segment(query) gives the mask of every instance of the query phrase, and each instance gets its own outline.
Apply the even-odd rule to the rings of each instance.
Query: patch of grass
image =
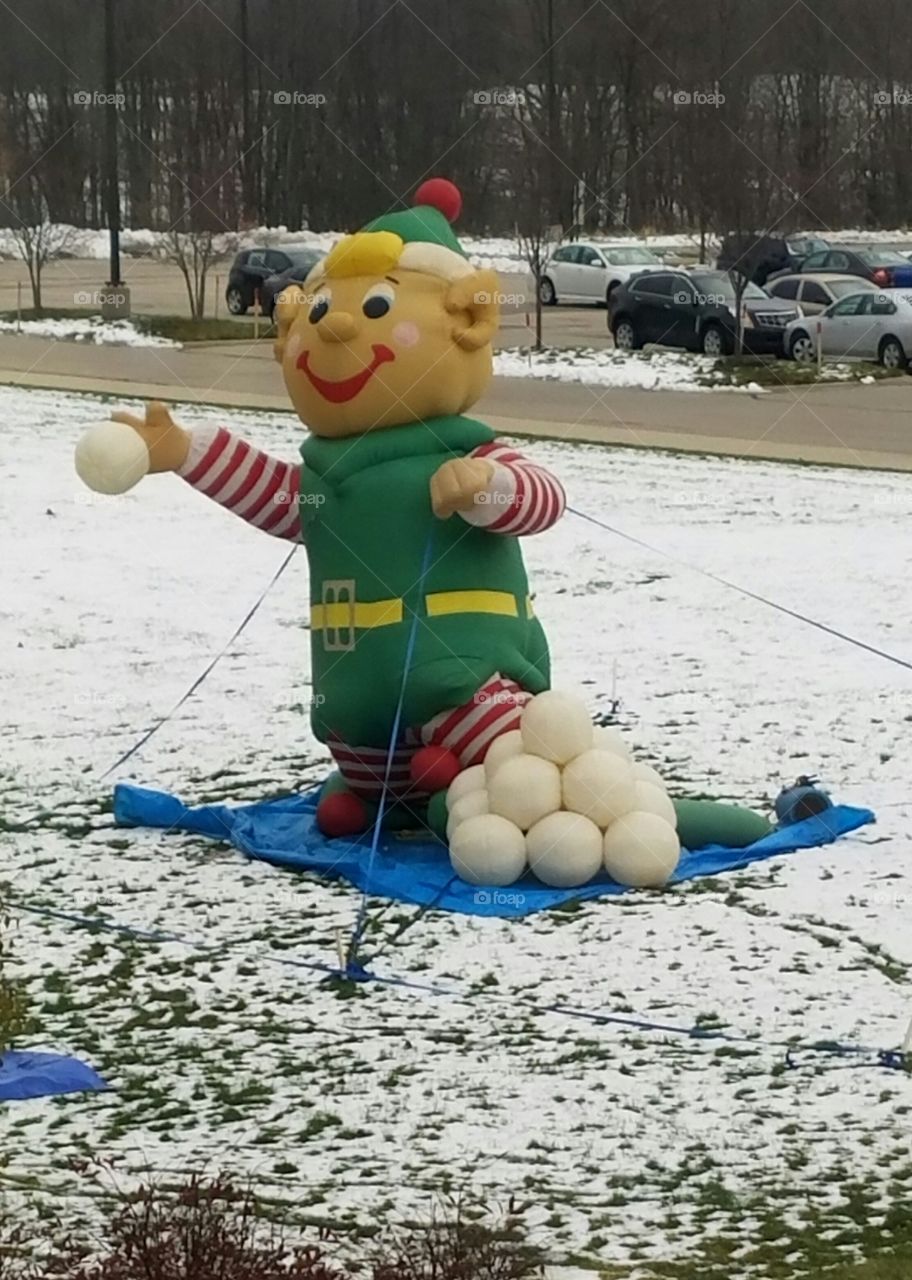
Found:
[[[724,356],[715,361],[712,367],[700,381],[706,386],[745,386],[752,383],[769,388],[808,385],[816,383],[845,382],[858,382],[865,378],[883,379],[902,375],[903,371],[887,369],[878,364],[863,362],[825,363],[819,371],[816,365],[804,365],[778,357]]]
[[[134,317],[134,322],[141,331],[185,343],[200,341],[252,340],[257,336],[261,339],[271,339],[275,332],[271,324],[265,317],[261,318],[257,331],[253,320],[209,318],[195,320],[181,316],[156,315]]]

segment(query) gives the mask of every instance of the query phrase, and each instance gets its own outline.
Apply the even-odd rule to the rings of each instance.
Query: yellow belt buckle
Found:
[[[323,580],[321,592],[323,623],[323,651],[352,651],[355,647],[355,579]]]

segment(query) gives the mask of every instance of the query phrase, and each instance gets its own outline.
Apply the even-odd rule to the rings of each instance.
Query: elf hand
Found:
[[[441,465],[430,479],[430,492],[432,508],[435,515],[442,519],[448,518],[458,511],[471,510],[481,495],[487,493],[494,474],[494,465],[484,459],[465,457],[450,460]]]
[[[141,437],[148,451],[150,462],[149,471],[154,473],[179,471],[186,460],[190,447],[190,433],[175,423],[165,405],[160,402],[150,402],[146,407],[144,419],[125,411],[119,411],[112,414],[112,420],[130,427]]]

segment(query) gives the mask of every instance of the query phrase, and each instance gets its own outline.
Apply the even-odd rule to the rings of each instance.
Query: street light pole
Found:
[[[562,221],[560,205],[559,179],[557,169],[557,157],[559,124],[556,76],[554,0],[547,0],[546,15],[546,25],[547,137],[549,154],[547,163],[548,177],[548,203],[549,223],[556,224]]]
[[[116,44],[114,0],[104,0],[104,81],[105,103],[105,159],[106,207],[110,244],[110,286],[118,286],[122,283],[120,273],[120,201],[118,171],[117,136]]]
[[[240,167],[242,191],[242,216],[246,219],[253,216],[251,193],[251,165],[248,153],[250,132],[250,94],[248,0],[239,0],[241,108],[242,133],[241,142],[241,160]]]

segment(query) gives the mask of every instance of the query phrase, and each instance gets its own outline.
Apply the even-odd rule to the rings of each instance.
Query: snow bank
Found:
[[[307,246],[325,253],[347,232],[340,230],[314,231],[281,226],[260,226],[225,235],[216,239],[227,256],[237,249],[261,245],[280,247],[286,245]],[[527,266],[517,242],[513,237],[470,236],[460,235],[462,245],[474,265],[510,274],[525,273]],[[593,238],[618,244],[644,244],[659,254],[683,254],[689,259],[699,250],[699,234],[682,232],[678,233],[632,234],[594,233]],[[75,228],[69,227],[70,237],[62,256],[101,260],[107,259],[109,251],[107,230]],[[834,243],[906,244],[912,250],[912,233],[908,230],[862,230],[857,228],[825,232],[825,238]],[[121,231],[121,250],[128,256],[158,256],[163,236],[161,232],[142,228]],[[15,258],[19,256],[13,236],[9,230],[0,230],[0,258]],[[706,246],[710,257],[714,257],[719,247],[718,237],[707,237]]]
[[[180,347],[182,344],[167,338],[139,331],[129,320],[104,321],[99,317],[88,318],[25,320],[21,322],[11,321],[0,321],[0,332],[43,337],[59,340],[86,341],[97,345],[106,344],[139,347]]]
[[[606,349],[549,350],[542,353],[511,349],[495,353],[494,372],[500,376],[588,383],[606,387],[703,392],[721,390],[760,393],[764,388],[753,382],[735,388],[724,382],[724,375],[717,370],[713,359],[696,355],[661,352],[642,354]],[[720,386],[709,385],[710,380],[718,380]]]

